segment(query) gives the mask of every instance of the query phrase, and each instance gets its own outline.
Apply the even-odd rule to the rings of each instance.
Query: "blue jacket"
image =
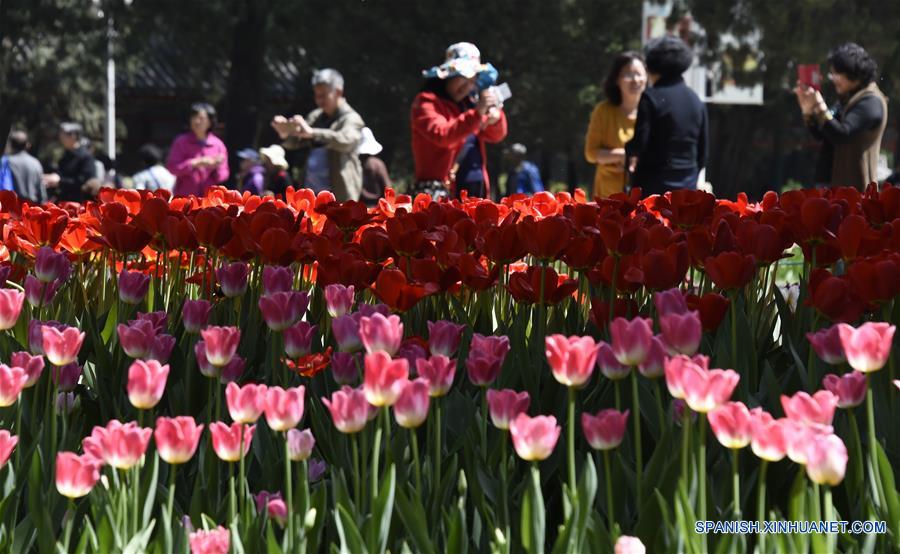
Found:
[[[533,194],[543,191],[544,187],[537,166],[528,160],[522,162],[516,170],[510,172],[507,182],[507,191],[518,193]]]

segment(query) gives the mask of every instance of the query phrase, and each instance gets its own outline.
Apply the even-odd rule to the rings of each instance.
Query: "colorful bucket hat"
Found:
[[[466,42],[452,44],[446,51],[445,62],[422,72],[423,78],[431,78],[446,79],[456,76],[462,76],[466,78],[476,77],[476,84],[480,90],[490,87],[495,83],[499,75],[497,70],[489,63],[482,63],[479,50],[474,44]]]

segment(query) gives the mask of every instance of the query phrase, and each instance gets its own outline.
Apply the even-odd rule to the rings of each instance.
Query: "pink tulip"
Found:
[[[162,397],[170,369],[168,365],[163,365],[154,360],[147,361],[137,360],[131,364],[128,373],[127,391],[130,403],[137,409],[151,409],[156,406]]]
[[[660,317],[671,314],[684,314],[689,311],[685,297],[681,290],[677,288],[667,290],[654,293],[653,299],[657,313]]]
[[[651,346],[646,358],[642,363],[638,365],[638,370],[641,375],[647,378],[652,379],[661,378],[664,374],[666,356],[666,349],[660,337],[654,336],[652,340]]]
[[[545,338],[545,354],[554,377],[560,384],[569,387],[581,387],[585,385],[592,375],[598,354],[598,346],[591,337],[566,337],[558,333]]]
[[[0,467],[3,467],[7,462],[11,454],[16,447],[18,442],[18,437],[10,434],[10,432],[6,430],[0,430]]]
[[[213,448],[217,456],[222,460],[228,462],[236,462],[240,460],[241,456],[241,445],[243,442],[243,455],[248,454],[256,426],[257,425],[248,425],[235,422],[230,425],[220,422],[214,422],[209,425],[209,429],[212,436]]]
[[[630,373],[631,367],[620,363],[613,353],[612,349],[608,343],[601,342],[598,348],[597,363],[602,375],[611,380],[618,380],[626,378]]]
[[[840,337],[840,326],[836,324],[828,328],[822,329],[814,333],[807,333],[806,336],[812,347],[820,359],[831,365],[837,365],[845,362],[845,356]]]
[[[269,518],[274,520],[283,527],[287,519],[287,507],[282,497],[280,492],[270,493],[267,491],[260,491],[255,498],[257,513],[261,514],[265,513]]]
[[[267,385],[247,384],[242,387],[231,381],[226,387],[226,401],[231,418],[235,421],[241,423],[255,423],[263,413],[266,407],[267,389]]]
[[[386,305],[381,303],[372,305],[361,303],[358,307],[357,315],[360,317],[370,317],[377,313],[387,317],[392,314],[390,308]]]
[[[50,283],[62,277],[66,279],[69,277],[71,264],[65,254],[56,252],[51,248],[43,245],[38,251],[36,255],[34,269],[36,279],[43,283]]]
[[[837,435],[830,434],[816,436],[809,444],[807,448],[806,472],[812,482],[822,485],[837,486],[843,481],[848,461],[848,453],[844,443]]]
[[[117,420],[110,420],[105,427],[95,426],[90,437],[84,438],[85,451],[91,453],[107,464],[117,469],[129,469],[138,463],[146,451],[148,444],[153,432],[151,428],[141,428],[134,422],[129,422],[124,424]]]
[[[52,281],[48,283],[41,283],[38,279],[31,275],[27,275],[24,284],[24,289],[27,302],[32,306],[36,308],[43,306],[49,306],[55,298],[57,290],[62,283],[59,281]]]
[[[285,330],[299,320],[306,311],[309,301],[307,292],[291,291],[287,292],[279,292],[259,297],[259,307],[264,319],[271,330],[278,332]]]
[[[858,328],[845,324],[839,324],[840,339],[849,364],[853,369],[865,373],[877,371],[883,368],[887,361],[891,351],[892,341],[896,327],[883,322],[866,322]]]
[[[315,445],[315,439],[310,429],[301,430],[293,429],[289,429],[287,433],[288,451],[288,455],[291,461],[302,461],[309,458]]]
[[[42,348],[46,357],[50,363],[56,366],[64,366],[77,360],[78,354],[86,334],[73,327],[67,327],[62,331],[47,325],[41,327],[42,335]]]
[[[244,372],[246,363],[244,359],[237,355],[225,366],[222,368],[218,378],[222,384],[226,384],[240,380]]]
[[[359,332],[359,323],[356,318],[350,315],[342,315],[332,319],[332,330],[338,349],[343,352],[354,352],[362,348],[362,342]]]
[[[68,498],[75,499],[85,496],[90,492],[100,477],[100,462],[94,458],[88,455],[79,456],[72,452],[58,452],[56,460],[56,486],[59,493]]]
[[[466,364],[468,376],[471,382],[477,386],[486,386],[497,379],[510,348],[509,338],[505,336],[486,336],[476,333],[472,338]]]
[[[28,379],[24,369],[20,367],[10,367],[4,364],[0,363],[0,407],[7,407],[12,405],[16,402]]]
[[[268,389],[266,393],[266,399],[265,414],[268,425],[273,431],[286,431],[297,426],[302,418],[304,413],[305,386],[284,389],[276,386]]]
[[[837,407],[844,409],[852,408],[860,405],[865,398],[867,390],[866,374],[857,371],[853,371],[840,376],[830,373],[823,378],[823,387],[838,397]]]
[[[646,554],[646,548],[639,538],[631,536],[627,536],[623,535],[618,538],[614,546],[614,554]]]
[[[827,390],[820,390],[811,396],[805,392],[798,392],[791,397],[781,395],[781,404],[787,417],[802,423],[824,425],[831,425],[835,410],[838,404],[838,396]]]
[[[29,388],[37,383],[45,367],[44,358],[39,355],[32,355],[25,351],[12,353],[10,362],[13,367],[21,367],[25,372],[27,377],[23,388]]]
[[[803,465],[807,464],[807,456],[810,443],[818,436],[830,434],[833,432],[833,428],[829,426],[817,424],[809,424],[787,417],[785,426],[787,435],[787,456],[795,463]]]
[[[510,432],[514,447],[519,457],[526,461],[540,461],[549,457],[556,445],[561,429],[557,424],[556,418],[552,416],[537,416],[533,418],[521,412],[510,424]]]
[[[317,326],[304,321],[300,321],[284,330],[284,336],[285,352],[289,359],[297,359],[310,353],[312,349],[312,342],[315,336],[317,330]]]
[[[420,359],[416,361],[416,370],[417,374],[428,382],[430,396],[435,397],[440,397],[446,395],[452,385],[455,376],[456,368],[456,361],[449,358],[443,355],[433,355],[428,359]]]
[[[673,353],[691,356],[695,354],[699,348],[702,337],[702,327],[698,312],[692,311],[683,314],[672,313],[661,316],[659,320],[660,327],[665,343]]]
[[[140,272],[123,270],[119,275],[118,280],[118,285],[119,299],[124,303],[132,305],[136,305],[143,301],[149,291],[150,276]]]
[[[118,324],[117,329],[120,345],[127,356],[134,359],[140,359],[148,356],[154,340],[156,337],[156,333],[151,322],[146,320],[137,320],[128,325],[124,324]]]
[[[213,306],[207,300],[185,300],[182,310],[182,318],[185,329],[188,333],[195,334],[199,333],[202,328],[206,326]]]
[[[287,292],[293,290],[294,272],[290,267],[280,266],[265,266],[263,270],[262,283],[263,281],[263,294],[268,295],[280,292]]]
[[[69,392],[75,389],[80,379],[82,372],[82,368],[77,362],[73,362],[64,366],[53,366],[51,370],[51,379],[56,384],[58,389],[63,392]]]
[[[359,378],[360,368],[363,368],[363,359],[361,353],[337,352],[332,354],[331,363],[331,374],[335,381],[340,385],[347,385],[354,384]]]
[[[530,395],[526,392],[518,392],[514,390],[508,389],[497,390],[493,389],[487,389],[487,400],[491,419],[493,424],[497,429],[504,430],[508,430],[511,422],[521,413],[527,413],[530,402]]]
[[[335,391],[330,399],[323,397],[322,402],[330,411],[334,425],[340,432],[348,434],[359,432],[365,427],[368,420],[370,406],[362,389],[354,389],[345,385],[339,391]]]
[[[195,358],[197,362],[199,371],[206,377],[215,378],[219,376],[221,369],[209,363],[207,358],[205,341],[201,340],[195,343],[194,350]]]
[[[684,392],[684,399],[691,409],[699,413],[708,413],[729,399],[740,379],[739,375],[733,370],[723,370],[719,369],[705,370],[698,365],[693,363],[684,365],[684,370],[681,376],[681,382]]]
[[[21,312],[25,298],[25,294],[17,289],[4,288],[0,290],[0,330],[8,330],[15,326]]]
[[[395,355],[396,358],[401,358],[406,359],[411,368],[415,367],[418,360],[427,358],[427,353],[419,337],[410,337],[403,340],[400,347]]]
[[[366,355],[364,360],[365,370],[363,389],[368,402],[374,406],[379,407],[391,406],[395,403],[403,387],[408,379],[408,362],[404,359],[392,360],[386,352],[378,351]]]
[[[900,380],[894,380],[892,381],[895,386],[899,391],[900,389]]]
[[[429,321],[427,324],[428,328],[429,342],[429,349],[433,355],[442,355],[451,358],[458,348],[466,325],[459,325],[449,321],[443,320],[435,322]]]
[[[620,317],[613,320],[609,326],[612,351],[619,363],[628,366],[636,366],[643,362],[649,352],[653,336],[652,320],[639,317],[629,320]]]
[[[169,359],[174,348],[176,340],[173,336],[166,334],[159,334],[154,339],[147,357],[147,359],[159,361],[161,363],[166,363]]]
[[[168,320],[168,314],[164,311],[157,311],[149,313],[138,312],[136,320],[128,322],[131,324],[135,321],[147,321],[151,323],[156,334],[166,333],[167,330]]]
[[[708,415],[710,425],[716,437],[723,446],[730,449],[740,449],[750,444],[752,437],[752,431],[753,423],[751,414],[746,405],[740,402],[728,402],[711,411]]]
[[[421,378],[413,380],[407,381],[393,406],[395,418],[398,424],[402,427],[409,429],[413,429],[422,425],[427,417],[429,406],[429,386],[427,381]]]
[[[44,355],[43,344],[43,327],[47,326],[56,328],[61,331],[68,327],[63,324],[52,320],[44,322],[32,319],[28,324],[28,343],[29,349],[33,354],[40,355]]]
[[[583,433],[588,442],[593,449],[602,451],[614,449],[620,445],[623,439],[626,429],[629,413],[629,409],[622,412],[612,409],[600,410],[595,416],[588,413],[582,413],[581,420]]]
[[[189,539],[191,554],[228,554],[230,547],[230,531],[224,527],[219,526],[212,530],[201,530],[191,533]]]
[[[682,376],[688,366],[694,365],[705,371],[708,369],[708,357],[700,355],[694,356],[693,358],[683,355],[678,355],[673,357],[666,359],[664,366],[667,386],[670,393],[675,399],[684,399],[685,395],[682,383]]]
[[[354,302],[354,285],[346,286],[339,284],[331,284],[326,286],[324,292],[327,310],[332,319],[348,314]]]
[[[770,415],[767,422],[764,418],[753,418],[751,432],[751,449],[758,458],[772,462],[777,462],[784,458],[787,452],[790,420],[784,418],[773,421]]]
[[[215,270],[215,275],[224,295],[228,298],[234,298],[243,295],[247,288],[249,272],[249,266],[243,262],[234,262],[229,264],[225,264]]]
[[[197,425],[193,417],[180,416],[173,418],[161,417],[157,419],[154,434],[155,441],[158,453],[161,459],[172,465],[183,464],[190,460],[196,452],[204,425]]]
[[[228,364],[234,356],[236,352],[240,342],[241,331],[235,327],[230,327],[210,326],[200,332],[204,343],[206,358],[210,365],[221,368]]]
[[[399,350],[403,336],[403,325],[398,315],[393,315],[386,317],[377,313],[367,317],[360,317],[359,322],[359,332],[361,341],[367,353],[384,352],[392,357]]]

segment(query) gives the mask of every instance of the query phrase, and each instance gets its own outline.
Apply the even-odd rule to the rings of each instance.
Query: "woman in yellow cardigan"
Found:
[[[593,192],[595,197],[605,198],[615,193],[623,191],[627,180],[625,168],[625,145],[633,136],[638,103],[647,83],[647,74],[641,54],[629,51],[620,54],[615,58],[604,83],[605,100],[596,105],[592,113],[585,141],[585,156],[587,161],[597,165]]]

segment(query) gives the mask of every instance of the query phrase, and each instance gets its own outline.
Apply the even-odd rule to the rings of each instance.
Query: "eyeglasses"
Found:
[[[630,73],[626,73],[621,75],[622,78],[626,80],[639,80],[643,78],[645,79],[646,78],[646,74],[642,73],[637,73],[634,72]]]

